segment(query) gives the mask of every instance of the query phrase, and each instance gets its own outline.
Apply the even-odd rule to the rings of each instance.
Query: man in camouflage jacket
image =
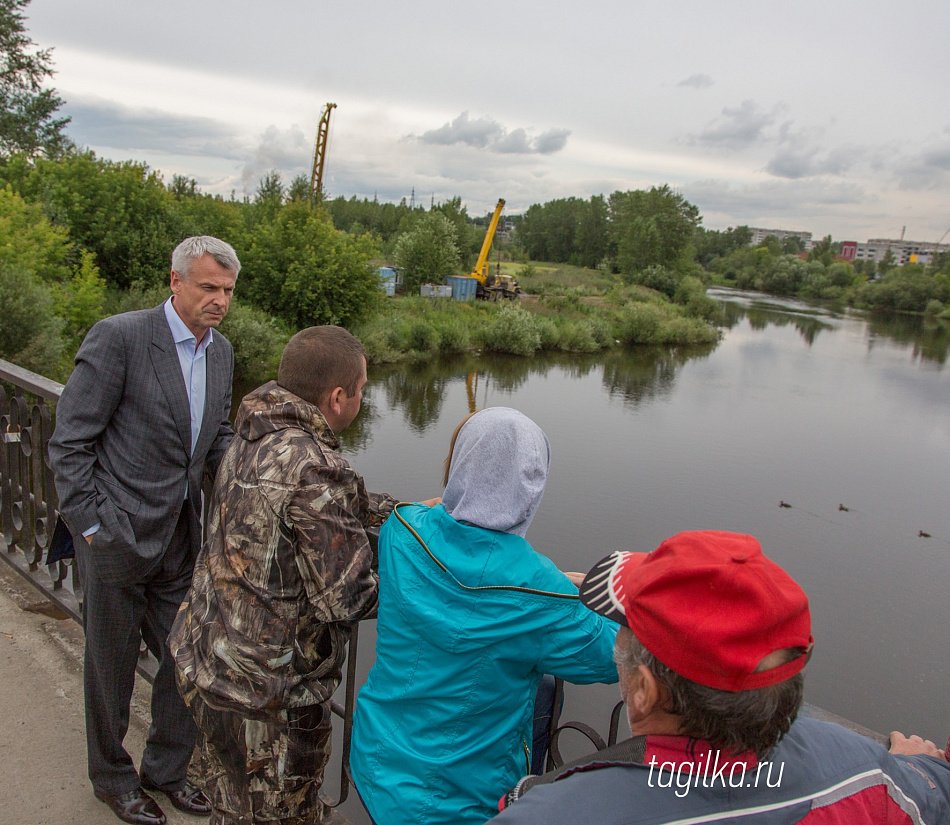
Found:
[[[168,642],[177,663],[179,686],[201,732],[202,764],[213,809],[211,825],[241,825],[274,820],[286,823],[322,822],[324,813],[318,794],[330,747],[330,713],[327,701],[339,683],[351,624],[376,612],[378,582],[365,529],[383,522],[396,502],[391,496],[366,493],[362,477],[339,455],[337,436],[357,415],[366,374],[365,352],[357,340],[339,327],[313,327],[297,333],[284,350],[277,379],[245,396],[237,413],[236,434],[222,462],[212,495],[208,538],[197,561],[192,588],[179,613]]]

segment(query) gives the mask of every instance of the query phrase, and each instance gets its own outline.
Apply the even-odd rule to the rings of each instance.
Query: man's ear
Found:
[[[341,413],[343,401],[347,398],[345,390],[341,387],[336,387],[328,394],[326,403],[327,409],[333,416],[337,416]]]
[[[627,684],[626,697],[628,712],[632,711],[636,717],[641,718],[648,716],[655,710],[662,710],[663,693],[655,676],[646,666],[641,664],[631,673]]]

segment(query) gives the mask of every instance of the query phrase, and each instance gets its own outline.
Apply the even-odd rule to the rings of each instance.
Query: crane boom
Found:
[[[323,188],[323,172],[325,163],[330,113],[336,107],[336,103],[327,103],[322,113],[318,126],[314,155],[310,188],[312,198],[317,199],[322,196]]]
[[[505,205],[505,200],[500,198],[495,208],[475,266],[470,276],[479,279],[480,282],[484,283],[486,276],[487,259],[502,211]]]

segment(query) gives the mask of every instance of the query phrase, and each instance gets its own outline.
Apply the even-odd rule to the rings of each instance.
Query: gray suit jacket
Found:
[[[56,427],[48,446],[61,513],[75,536],[100,523],[88,552],[89,563],[101,580],[121,586],[139,580],[158,562],[170,541],[187,488],[190,501],[199,513],[203,473],[214,473],[233,434],[229,421],[234,354],[230,343],[216,331],[206,354],[206,398],[201,430],[192,456],[189,404],[175,344],[161,304],[153,309],[125,313],[101,320],[88,333],[76,356],[76,364],[56,408]]]

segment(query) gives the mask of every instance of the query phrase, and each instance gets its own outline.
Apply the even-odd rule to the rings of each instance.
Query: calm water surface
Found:
[[[945,742],[950,728],[947,607],[950,588],[950,515],[944,502],[950,479],[950,380],[945,366],[950,339],[946,325],[916,319],[882,322],[743,292],[711,291],[723,303],[724,335],[720,345],[699,350],[636,349],[592,357],[486,358],[371,371],[362,415],[343,437],[347,457],[364,475],[368,488],[411,500],[439,495],[442,464],[452,430],[471,407],[465,379],[473,374],[476,406],[506,405],[519,409],[539,423],[551,439],[553,458],[548,487],[527,539],[565,570],[585,570],[614,549],[648,551],[680,529],[719,529],[750,533],[803,585],[811,600],[816,651],[806,671],[806,700],[882,732],[899,729]],[[571,689],[565,713],[606,733],[609,710],[618,699],[616,686]],[[373,660],[373,623],[364,623],[360,666],[364,673]],[[347,815],[361,819],[348,802]]]

